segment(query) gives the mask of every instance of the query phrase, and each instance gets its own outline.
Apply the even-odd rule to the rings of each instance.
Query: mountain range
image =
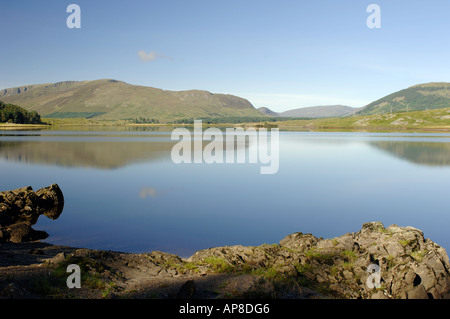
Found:
[[[98,120],[123,120],[140,118],[155,119],[162,122],[198,118],[271,118],[275,117],[284,118],[309,118],[342,117],[353,115],[368,115],[443,108],[450,107],[450,83],[442,82],[435,82],[416,85],[388,95],[361,108],[356,108],[343,105],[332,105],[305,107],[278,113],[264,107],[257,109],[247,100],[237,96],[226,94],[219,94],[201,90],[172,91],[149,87],[133,85],[120,81],[109,79],[90,81],[69,81],[45,84],[28,85],[0,90],[0,101],[21,106],[29,111],[37,111],[43,118],[68,118],[72,117],[91,118]]]
[[[271,110],[267,108],[259,108],[258,110],[261,114],[278,117],[309,118],[334,117],[341,117],[355,114],[357,112],[361,109],[343,105],[326,105],[324,106],[315,106],[299,108],[278,113]]]
[[[133,85],[120,81],[108,79],[90,81],[70,81],[47,84],[30,85],[14,88],[0,90],[0,98],[3,102],[18,105],[30,111],[36,110],[42,117],[53,118],[82,117],[94,117],[99,120],[118,120],[140,118],[150,118],[165,121],[190,118],[211,117],[258,117],[262,116],[248,100],[236,96],[224,94],[214,94],[207,91],[196,90],[182,91],[171,91],[148,87]]]
[[[370,115],[402,112],[417,111],[432,109],[437,109],[450,107],[450,83],[442,82],[432,82],[430,83],[420,84],[392,93],[365,106],[360,108],[354,108],[349,106],[339,105],[316,106],[300,108],[279,113],[273,111],[267,108],[259,108],[258,111],[262,114],[270,116],[283,117],[305,117],[312,118],[335,117],[343,117],[351,115]]]

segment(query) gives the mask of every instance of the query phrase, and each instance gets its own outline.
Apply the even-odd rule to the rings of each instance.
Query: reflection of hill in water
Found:
[[[376,142],[370,142],[369,144],[390,154],[416,164],[434,166],[450,166],[450,143],[432,142],[406,142],[384,141],[378,141]]]
[[[68,167],[90,167],[106,169],[111,169],[121,167],[132,163],[146,161],[155,161],[166,157],[170,157],[170,153],[173,143],[163,142],[125,142],[107,141],[97,142],[93,141],[89,142],[39,141],[28,142],[14,141],[15,142],[3,141],[0,144],[0,158],[13,161],[20,162],[38,164],[47,164]]]
[[[66,167],[86,167],[104,169],[112,169],[122,167],[133,163],[142,162],[149,162],[161,160],[171,160],[171,151],[173,147],[178,141],[171,141],[169,137],[167,140],[157,142],[153,141],[133,141],[127,138],[123,141],[50,141],[46,140],[26,141],[0,141],[0,158],[11,161],[34,164],[45,164]],[[234,147],[235,152],[239,149],[243,148],[248,149],[250,144],[250,140],[246,140],[244,145],[235,144]],[[210,141],[202,141],[202,151],[205,146]],[[223,148],[225,156],[226,145],[224,140]],[[192,155],[194,151],[194,146],[192,142],[191,147]],[[108,136],[102,133],[101,137]]]

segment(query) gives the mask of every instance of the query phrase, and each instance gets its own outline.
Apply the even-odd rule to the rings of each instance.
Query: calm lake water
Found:
[[[88,130],[46,131],[0,131],[0,190],[8,190],[31,185],[36,190],[54,183],[59,184],[65,196],[64,211],[58,220],[52,221],[42,215],[34,228],[47,231],[50,235],[46,241],[55,244],[89,248],[133,252],[164,251],[186,257],[198,250],[216,246],[240,244],[245,245],[256,245],[276,243],[293,232],[312,233],[317,236],[328,238],[359,230],[364,222],[380,221],[385,225],[413,226],[424,231],[425,235],[448,250],[450,246],[449,226],[450,222],[450,134],[426,133],[365,133],[279,132],[279,172],[272,175],[260,175],[260,164],[174,164],[169,155],[175,142],[170,139],[172,131],[164,128],[102,128]]]

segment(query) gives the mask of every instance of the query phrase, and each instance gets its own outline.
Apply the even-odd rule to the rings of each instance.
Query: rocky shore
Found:
[[[276,244],[247,247],[243,246],[217,247],[198,251],[188,259],[158,251],[136,254],[51,245],[26,236],[17,236],[5,223],[5,219],[17,224],[19,219],[3,216],[6,208],[4,191],[0,196],[0,218],[3,235],[0,247],[0,298],[78,298],[87,299],[110,298],[153,298],[157,299],[186,298],[198,299],[225,298],[250,298],[309,299],[313,298],[376,299],[450,299],[450,263],[446,251],[432,240],[425,238],[422,231],[413,227],[385,226],[379,222],[370,222],[363,225],[360,231],[328,239],[318,238],[311,234],[295,233],[286,237]],[[67,265],[77,264],[81,270],[81,288],[68,288],[66,283],[68,276]],[[23,199],[23,190],[12,192]],[[39,193],[36,198],[42,198],[43,193]],[[46,199],[57,197],[47,195]]]
[[[34,230],[32,227],[37,222],[38,218],[42,215],[54,220],[58,218],[63,211],[64,203],[64,197],[62,192],[58,185],[54,184],[34,192],[32,187],[24,187],[16,190],[0,192],[0,242],[10,242],[14,243],[27,242],[45,239],[49,236],[46,232]]]

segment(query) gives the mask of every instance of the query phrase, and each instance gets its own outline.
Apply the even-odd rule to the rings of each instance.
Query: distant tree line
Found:
[[[158,119],[150,118],[138,117],[140,118],[129,119],[130,122],[137,124],[158,124],[160,123]]]
[[[106,113],[107,112],[53,112],[53,113],[45,115],[45,118],[55,118],[59,119],[78,118],[83,118],[88,119],[102,115]]]
[[[11,104],[6,104],[0,100],[0,123],[28,124],[42,124],[40,115],[35,111],[28,112],[27,110],[19,106]]]
[[[301,117],[253,117],[246,116],[242,117],[229,117],[211,118],[205,117],[193,119],[184,119],[176,120],[169,123],[178,124],[194,124],[194,120],[201,120],[205,124],[226,124],[231,123],[229,124],[250,123],[262,123],[283,121],[294,120],[306,120],[311,118]]]

